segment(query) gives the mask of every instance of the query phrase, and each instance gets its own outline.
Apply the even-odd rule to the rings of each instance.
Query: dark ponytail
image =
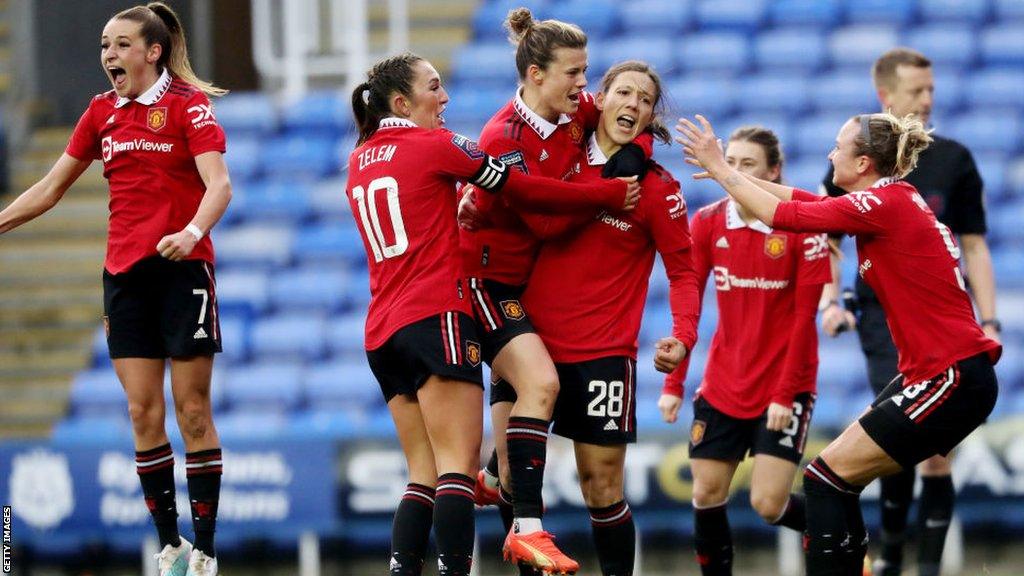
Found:
[[[354,89],[351,100],[354,118],[359,132],[358,145],[369,139],[376,131],[381,119],[392,115],[389,102],[391,95],[396,92],[410,98],[412,97],[415,74],[414,66],[424,58],[409,52],[379,61],[367,74],[367,80],[361,83]]]

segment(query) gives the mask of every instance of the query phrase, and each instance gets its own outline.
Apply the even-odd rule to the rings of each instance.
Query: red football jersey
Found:
[[[725,199],[701,209],[692,221],[694,267],[702,296],[708,277],[713,274],[719,313],[718,324],[712,340],[703,378],[698,393],[717,409],[735,418],[754,418],[763,413],[772,401],[789,407],[797,393],[815,391],[818,361],[815,317],[822,286],[830,281],[829,251],[825,235],[773,230],[758,220],[749,225],[740,217],[735,204]],[[681,395],[685,368],[674,371],[667,378],[663,393]]]
[[[869,189],[833,199],[794,189],[793,201],[780,203],[775,213],[774,224],[779,229],[816,232],[844,233],[856,236],[860,276],[874,289],[885,312],[890,330],[899,355],[898,368],[907,385],[931,378],[957,361],[988,351],[995,362],[1001,353],[1001,345],[985,336],[978,324],[959,267],[960,250],[949,228],[940,222],[913,186],[905,182],[882,179]]]
[[[553,361],[567,363],[612,356],[636,357],[638,335],[656,250],[662,254],[670,280],[671,302],[675,327],[673,334],[692,345],[697,333],[684,334],[683,314],[697,309],[697,293],[689,256],[690,238],[686,207],[678,182],[663,168],[653,163],[642,184],[643,193],[637,208],[631,212],[605,211],[589,217],[583,227],[543,243],[522,300]],[[606,159],[592,136],[582,171],[574,180],[599,182]]]
[[[156,83],[136,99],[121,98],[112,90],[94,97],[77,124],[66,149],[66,154],[83,161],[102,160],[110,191],[110,214],[105,268],[112,274],[128,271],[138,260],[158,254],[156,246],[163,236],[181,231],[193,218],[207,189],[197,169],[194,157],[209,151],[225,152],[225,135],[215,118],[209,98],[201,90],[172,76],[165,70]],[[188,258],[214,262],[213,246],[208,234],[198,242]]]
[[[561,115],[557,124],[549,122],[532,111],[525,103],[517,90],[516,96],[490,119],[481,132],[479,145],[485,152],[526,173],[567,180],[578,168],[584,144],[584,132],[595,125],[599,114],[592,95],[581,91],[579,109],[575,115]],[[460,230],[460,243],[466,271],[469,276],[485,278],[516,286],[525,284],[530,274],[540,243],[527,229],[514,209],[504,202],[498,202],[488,213],[495,227],[472,232]]]
[[[395,331],[418,320],[447,311],[471,312],[462,292],[463,266],[457,255],[459,246],[456,183],[463,180],[490,191],[503,190],[502,196],[514,197],[513,203],[530,208],[569,211],[600,205],[621,207],[627,186],[618,180],[587,186],[525,175],[495,161],[479,149],[476,143],[444,129],[426,130],[405,119],[384,118],[375,134],[353,151],[349,158],[349,176],[346,189],[353,215],[361,232],[369,263],[371,298],[366,325],[366,349],[372,350],[382,346]]]

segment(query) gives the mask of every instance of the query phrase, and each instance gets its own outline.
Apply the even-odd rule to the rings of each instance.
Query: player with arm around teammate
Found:
[[[581,490],[590,515],[595,546],[603,575],[632,575],[635,550],[635,528],[623,489],[626,446],[636,441],[636,365],[637,339],[650,275],[656,253],[662,256],[670,283],[673,332],[663,345],[662,369],[671,370],[681,362],[696,334],[684,328],[697,325],[684,317],[697,311],[697,291],[691,268],[690,243],[686,206],[677,180],[652,161],[642,182],[643,196],[634,212],[610,211],[582,215],[582,226],[545,240],[523,297],[526,306],[532,309],[534,325],[554,360],[561,386],[554,411],[552,432],[573,440]],[[605,75],[596,101],[602,115],[574,181],[600,181],[608,158],[649,128],[667,143],[669,137],[656,115],[662,95],[660,78],[646,63],[631,60],[612,67]]]
[[[727,512],[730,484],[737,468],[748,452],[754,457],[750,498],[752,507],[768,523],[803,532],[806,525],[803,497],[790,492],[797,467],[802,457],[815,399],[817,360],[816,308],[823,284],[829,280],[828,247],[823,234],[789,232],[768,227],[740,205],[727,197],[698,211],[691,223],[694,269],[702,293],[708,277],[713,276],[720,315],[701,385],[695,395],[689,447],[694,485],[694,523],[697,560],[705,576],[732,575],[733,548]],[[757,126],[740,127],[730,136],[724,157],[730,167],[770,182],[781,182],[783,159],[780,144],[773,131]],[[666,422],[675,422],[681,404],[685,366],[669,375],[658,405]]]
[[[360,133],[359,143],[350,156],[347,195],[362,236],[369,264],[371,297],[366,324],[366,347],[369,364],[380,384],[408,464],[410,481],[394,519],[390,570],[392,574],[420,574],[432,524],[437,539],[440,575],[469,574],[474,536],[473,498],[482,429],[481,351],[465,290],[463,269],[458,254],[456,181],[471,182],[488,195],[501,190],[518,201],[552,210],[573,210],[601,205],[629,209],[637,200],[637,184],[618,181],[583,186],[518,173],[479,150],[474,142],[441,128],[448,98],[437,72],[429,62],[410,53],[381,60],[352,94],[352,106]],[[544,188],[555,190],[555,194],[539,193]]]
[[[940,222],[914,187],[900,180],[914,168],[918,155],[932,140],[919,120],[883,113],[854,116],[842,126],[829,158],[834,168],[834,183],[850,193],[838,198],[823,197],[738,173],[726,164],[709,121],[698,115],[699,126],[684,118],[677,125],[689,162],[703,167],[732,197],[768,225],[792,231],[842,233],[856,236],[860,274],[874,289],[887,316],[899,357],[899,375],[876,399],[870,408],[807,466],[803,479],[807,506],[806,555],[808,576],[861,574],[867,541],[858,495],[871,480],[901,471],[937,454],[945,455],[985,420],[995,403],[999,389],[993,367],[1002,351],[999,343],[985,336],[974,317],[958,263],[958,248],[948,228]]]

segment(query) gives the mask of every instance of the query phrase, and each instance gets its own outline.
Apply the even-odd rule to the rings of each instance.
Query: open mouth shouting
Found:
[[[125,69],[117,66],[110,66],[106,68],[115,89],[119,92],[123,91],[125,89],[127,81],[127,74]]]

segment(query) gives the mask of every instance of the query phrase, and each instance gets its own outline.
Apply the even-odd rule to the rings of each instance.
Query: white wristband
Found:
[[[190,223],[185,227],[185,230],[192,234],[197,242],[203,238],[204,234],[202,230],[194,224]]]

